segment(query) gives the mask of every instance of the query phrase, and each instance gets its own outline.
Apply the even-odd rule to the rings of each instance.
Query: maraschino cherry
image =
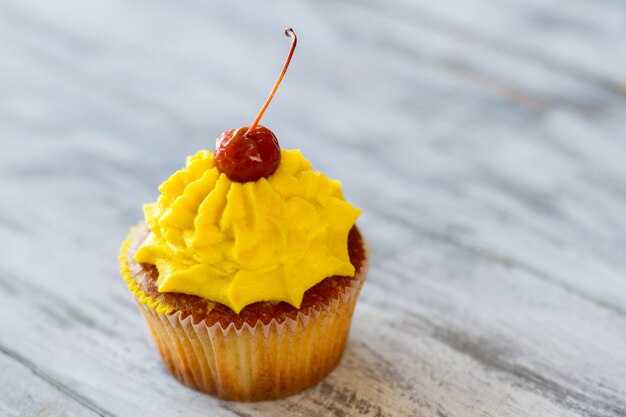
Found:
[[[293,29],[289,28],[284,31],[286,36],[291,37],[292,41],[288,56],[276,82],[264,104],[253,123],[248,127],[243,127],[226,131],[219,136],[216,142],[214,154],[215,162],[218,171],[227,175],[232,181],[241,182],[255,181],[263,177],[267,177],[274,173],[280,163],[281,155],[279,143],[272,131],[258,124],[279,86],[288,67],[297,43],[297,38]]]

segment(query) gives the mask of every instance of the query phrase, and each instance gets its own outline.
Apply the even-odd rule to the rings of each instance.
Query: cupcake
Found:
[[[355,222],[361,212],[344,200],[339,183],[314,170],[299,150],[281,150],[273,133],[258,123],[283,76],[295,48],[297,38],[291,29],[285,33],[292,38],[292,46],[280,76],[261,111],[252,125],[223,133],[218,139],[213,153],[203,150],[188,158],[185,167],[175,173],[159,187],[160,195],[157,202],[144,206],[145,223],[134,227],[121,248],[120,261],[122,275],[147,323],[166,368],[180,381],[191,387],[227,400],[254,401],[280,398],[297,393],[316,384],[334,368],[340,359],[347,341],[353,310],[367,271],[367,255],[365,242]]]

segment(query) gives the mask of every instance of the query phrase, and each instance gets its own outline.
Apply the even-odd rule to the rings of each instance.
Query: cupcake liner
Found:
[[[147,323],[158,350],[167,368],[179,381],[193,388],[227,400],[248,401],[269,400],[295,394],[316,384],[335,368],[341,357],[347,340],[353,311],[367,271],[367,252],[362,269],[353,281],[340,295],[321,308],[298,313],[295,319],[287,318],[279,322],[276,318],[264,325],[260,320],[253,326],[247,323],[237,329],[233,323],[224,328],[219,322],[209,326],[203,320],[195,324],[191,315],[184,316],[180,311],[167,311],[167,307],[143,294],[129,274],[123,246],[121,259],[125,265],[129,286]],[[128,249],[128,240],[124,247]]]

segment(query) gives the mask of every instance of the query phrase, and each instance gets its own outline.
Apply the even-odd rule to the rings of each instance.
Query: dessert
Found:
[[[296,34],[290,28],[284,32],[293,39],[290,51],[279,77],[257,117],[250,126],[226,131],[217,139],[214,153],[203,150],[188,158],[185,168],[175,173],[159,187],[161,194],[156,202],[144,207],[146,224],[134,227],[121,249],[120,259],[122,275],[148,325],[167,369],[182,382],[191,387],[225,399],[251,401],[279,398],[299,392],[317,383],[331,371],[339,361],[347,339],[353,310],[367,271],[367,255],[364,239],[354,223],[361,212],[344,200],[339,183],[315,171],[298,150],[281,150],[274,133],[258,124],[287,69],[297,42]]]

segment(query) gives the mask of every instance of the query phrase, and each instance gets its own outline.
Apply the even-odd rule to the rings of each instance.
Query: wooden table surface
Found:
[[[619,0],[451,0],[441,1],[379,0],[236,2],[95,0],[91,1],[0,0],[0,416],[603,416],[626,416],[626,3]],[[157,199],[157,186],[197,150],[212,147],[219,132],[250,123],[275,79],[290,43],[281,34],[285,26],[294,26],[300,39],[291,67],[264,120],[286,148],[301,148],[317,169],[343,182],[346,198],[364,210],[359,222],[372,248],[372,267],[354,316],[350,341],[341,364],[318,386],[286,400],[251,404],[224,402],[184,387],[166,373],[118,271],[117,250],[129,227],[142,219],[141,204]]]

